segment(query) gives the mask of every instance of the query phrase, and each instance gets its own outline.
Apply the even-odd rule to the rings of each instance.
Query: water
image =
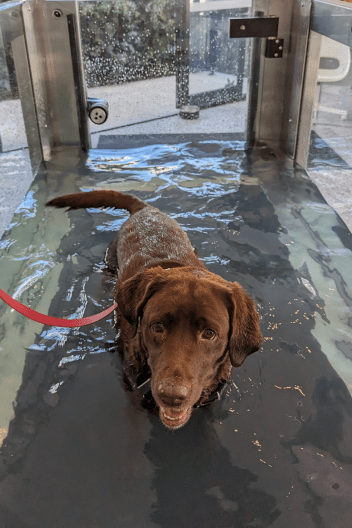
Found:
[[[234,371],[231,384],[219,403],[195,411],[187,425],[175,433],[167,430],[156,416],[141,407],[138,395],[124,392],[119,361],[111,351],[115,336],[112,317],[87,328],[69,329],[42,327],[0,305],[0,432],[4,441],[0,455],[0,525],[9,528],[116,527],[267,527],[350,527],[352,471],[352,355],[351,336],[352,314],[352,236],[303,171],[292,167],[290,162],[277,159],[266,149],[246,154],[241,143],[222,136],[208,139],[153,136],[141,139],[135,150],[126,138],[120,138],[121,150],[92,150],[88,159],[50,167],[38,175],[1,242],[0,287],[34,309],[58,317],[87,316],[107,308],[113,303],[114,277],[106,272],[102,261],[107,246],[128,215],[123,211],[91,209],[68,212],[43,207],[47,199],[70,192],[101,188],[131,192],[169,214],[182,225],[209,270],[230,281],[238,281],[258,304],[264,341],[263,351],[250,356],[241,368]]]

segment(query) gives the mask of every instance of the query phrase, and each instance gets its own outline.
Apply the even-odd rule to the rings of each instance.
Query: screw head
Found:
[[[59,9],[55,9],[52,14],[53,17],[57,19],[61,18],[63,14],[61,10]]]
[[[246,28],[246,26],[245,25],[241,25],[240,28],[240,30],[244,31]]]

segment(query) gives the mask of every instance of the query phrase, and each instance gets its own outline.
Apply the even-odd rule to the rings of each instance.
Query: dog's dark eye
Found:
[[[157,322],[152,325],[152,330],[155,332],[162,333],[164,331],[164,327],[163,323],[159,322]]]
[[[206,339],[214,339],[216,335],[214,331],[210,329],[207,329],[203,331],[202,337]]]

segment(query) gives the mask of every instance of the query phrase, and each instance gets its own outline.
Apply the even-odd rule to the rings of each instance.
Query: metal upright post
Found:
[[[24,29],[31,73],[36,108],[44,161],[48,161],[59,152],[64,155],[73,149],[87,151],[90,145],[90,140],[88,124],[87,101],[85,88],[80,36],[78,2],[73,1],[37,0],[29,0],[23,4]]]

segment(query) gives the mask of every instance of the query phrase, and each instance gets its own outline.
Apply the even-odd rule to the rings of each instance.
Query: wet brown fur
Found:
[[[93,191],[63,196],[52,200],[47,205],[72,209],[92,207],[112,207],[129,211],[130,215],[109,247],[106,260],[110,267],[118,270],[118,278],[116,286],[117,318],[120,334],[119,342],[124,354],[126,367],[136,375],[147,363],[152,373],[152,394],[158,406],[168,409],[169,415],[174,411],[180,412],[207,398],[220,381],[230,377],[232,366],[239,367],[248,355],[258,350],[262,343],[259,320],[253,301],[237,282],[231,283],[208,271],[198,258],[187,236],[178,223],[160,211],[135,197],[114,191]],[[216,334],[210,337],[209,330]]]

